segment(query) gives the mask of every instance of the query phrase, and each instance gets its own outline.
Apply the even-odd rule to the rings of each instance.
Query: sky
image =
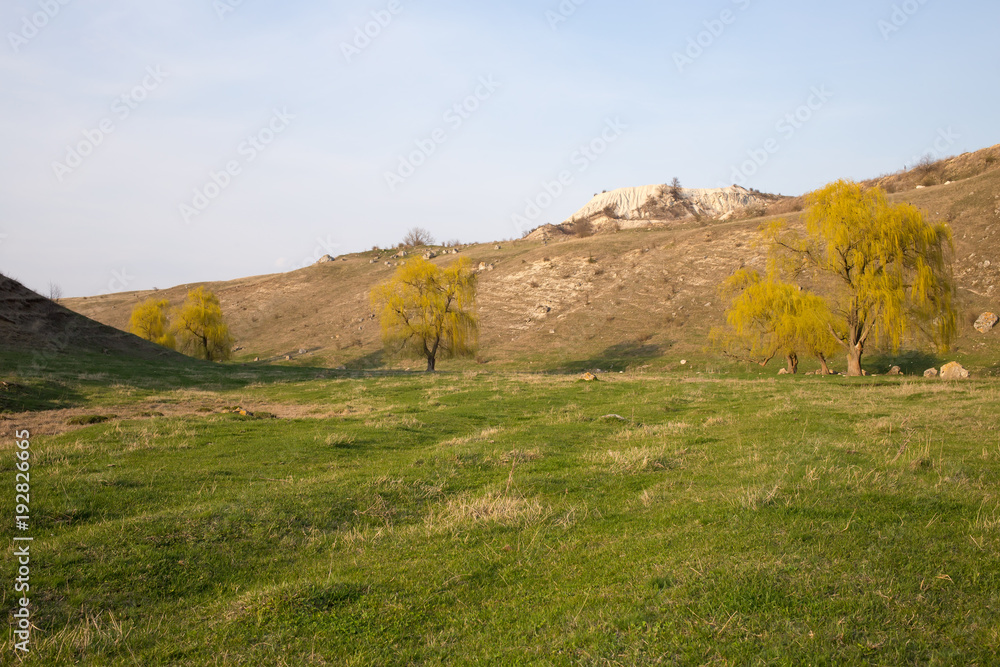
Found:
[[[743,186],[786,195],[800,195],[839,178],[862,179],[896,171],[926,155],[944,157],[999,144],[1000,3],[976,0],[846,0],[837,3],[737,0],[692,3],[625,0],[510,0],[490,4],[449,0],[282,0],[105,0],[4,0],[0,19],[0,271],[46,295],[56,285],[64,296],[84,296],[291,271],[330,255],[395,245],[412,226],[426,227],[439,241],[483,242],[517,237],[539,224],[561,222],[603,190],[668,182],[676,176],[685,187]]]

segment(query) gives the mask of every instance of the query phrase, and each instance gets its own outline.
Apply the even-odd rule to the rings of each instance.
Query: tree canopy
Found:
[[[805,235],[793,233],[779,221],[766,230],[775,266],[797,277],[811,269],[824,284],[824,293],[832,318],[828,329],[847,354],[848,375],[862,375],[861,359],[868,343],[884,344],[897,351],[915,323],[941,348],[946,349],[956,332],[956,315],[952,304],[954,291],[950,260],[952,241],[950,227],[945,223],[930,224],[916,207],[906,203],[892,204],[880,188],[867,188],[851,181],[841,180],[809,195]]]
[[[180,349],[194,356],[211,361],[229,360],[231,351],[234,340],[224,320],[219,299],[214,293],[201,287],[189,291],[185,303],[175,312],[173,329]]]
[[[712,330],[711,339],[728,356],[765,365],[780,352],[786,357],[789,372],[796,373],[798,366],[798,352],[804,352],[819,358],[824,375],[829,372],[825,359],[837,349],[836,341],[830,332],[831,314],[823,299],[792,284],[779,281],[772,276],[762,277],[757,271],[741,269],[727,279],[720,287],[723,296],[729,303],[726,314],[728,327]]]
[[[133,310],[130,319],[130,331],[141,338],[172,349],[176,347],[176,339],[169,326],[169,302],[164,299],[159,300],[150,298],[138,304]]]
[[[468,260],[463,258],[444,268],[422,258],[413,258],[400,266],[393,277],[373,290],[371,294],[372,304],[380,314],[383,341],[388,349],[394,352],[411,354],[427,360],[427,371],[435,371],[437,357],[473,356],[478,342],[478,319],[475,313],[476,301],[476,277]]]

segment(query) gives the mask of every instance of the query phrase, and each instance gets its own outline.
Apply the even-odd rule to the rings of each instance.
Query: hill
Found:
[[[150,343],[114,327],[98,322],[54,302],[32,291],[14,279],[0,275],[0,338],[4,344],[4,352],[17,354],[21,361],[29,361],[34,357],[42,358],[61,353],[83,353],[115,355],[147,360],[180,356],[175,353]]]
[[[480,268],[481,363],[543,369],[623,368],[650,365],[670,368],[681,359],[702,356],[708,330],[724,316],[715,286],[735,269],[743,266],[764,267],[764,250],[755,244],[758,226],[776,217],[800,225],[801,200],[771,197],[762,217],[726,221],[700,216],[585,236],[565,234],[461,247],[460,252]],[[296,358],[331,366],[378,367],[387,363],[382,357],[378,323],[367,299],[370,288],[389,277],[403,258],[395,249],[350,254],[297,271],[205,284],[217,292],[238,344],[237,357],[245,361]],[[1000,220],[1000,145],[873,180],[893,192],[893,200],[910,202],[924,210],[930,219],[950,221],[955,235],[954,268],[959,289],[960,335],[957,351],[974,359],[995,357],[1000,333],[979,334],[970,326],[982,310],[996,310],[1000,276],[1000,259],[996,252]],[[71,309],[111,326],[126,328],[131,308],[154,292],[132,292],[64,300]],[[193,283],[155,292],[178,305]],[[622,197],[622,207],[630,207],[642,197]],[[440,254],[432,261],[448,263],[455,255]]]

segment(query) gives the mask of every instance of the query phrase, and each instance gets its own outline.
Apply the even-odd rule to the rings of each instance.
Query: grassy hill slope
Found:
[[[480,362],[499,367],[514,365],[537,369],[615,368],[644,366],[672,367],[679,359],[703,356],[707,331],[722,320],[723,311],[716,290],[718,283],[741,265],[763,267],[764,250],[755,244],[757,228],[770,217],[732,222],[694,222],[549,242],[524,240],[466,246],[461,254],[488,267],[481,272],[480,299],[482,330]],[[382,358],[378,324],[368,302],[370,288],[391,276],[398,261],[384,251],[353,254],[297,271],[206,284],[218,293],[240,348],[236,358],[274,360],[290,356],[317,364],[352,367],[411,366]],[[892,191],[894,200],[911,202],[927,212],[930,220],[949,220],[955,233],[955,271],[958,284],[961,327],[957,351],[982,366],[1000,349],[1000,334],[978,335],[970,325],[982,310],[999,309],[1000,257],[995,254],[1000,226],[1000,145],[873,181]],[[114,327],[125,328],[132,307],[153,292],[132,292],[64,301],[70,308]],[[191,284],[154,293],[179,305]],[[800,212],[777,216],[799,225]],[[448,263],[455,255],[444,255],[433,261]]]

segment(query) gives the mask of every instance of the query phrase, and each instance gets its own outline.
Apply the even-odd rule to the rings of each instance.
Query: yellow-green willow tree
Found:
[[[180,349],[194,356],[211,361],[224,361],[230,358],[234,340],[224,320],[219,299],[214,293],[201,287],[189,291],[185,303],[174,313],[172,330],[176,336]]]
[[[170,330],[168,316],[169,304],[168,300],[158,300],[151,298],[135,306],[130,316],[130,332],[144,339],[172,349],[177,345],[173,332]]]
[[[794,285],[776,280],[771,276],[764,278],[756,271],[742,269],[733,274],[719,287],[723,297],[729,303],[726,314],[728,327],[711,331],[711,340],[728,356],[765,365],[780,352],[785,355],[789,373],[796,373],[798,368],[798,352],[803,351],[819,359],[822,374],[830,374],[826,358],[837,350],[837,343],[830,331],[831,315],[823,299]]]
[[[946,349],[956,333],[956,315],[952,304],[954,292],[950,255],[953,249],[950,227],[945,223],[929,224],[917,208],[907,203],[891,204],[882,189],[865,187],[842,179],[810,195],[805,236],[795,235],[776,222],[764,232],[771,245],[772,258],[796,275],[811,269],[824,284],[827,304],[833,317],[828,329],[847,354],[848,376],[862,376],[861,360],[868,342],[888,344],[894,351],[898,349],[914,324],[920,325],[941,349]]]
[[[371,299],[374,308],[379,312],[383,339],[386,348],[394,352],[408,353],[426,359],[428,372],[434,372],[438,357],[473,356],[478,340],[478,319],[475,313],[476,301],[476,277],[468,260],[463,258],[446,267],[440,267],[422,258],[414,258],[399,267],[392,278],[372,290]]]

